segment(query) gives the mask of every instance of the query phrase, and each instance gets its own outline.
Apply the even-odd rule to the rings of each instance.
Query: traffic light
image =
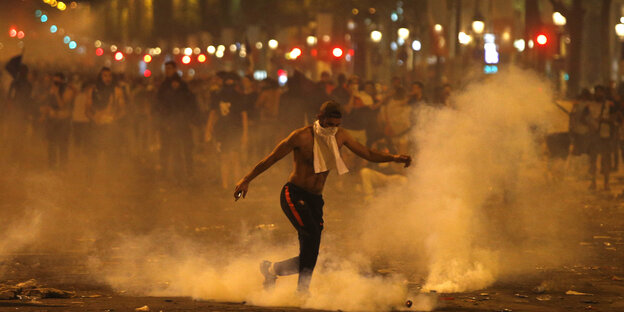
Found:
[[[536,36],[536,41],[539,46],[544,46],[549,42],[548,37],[546,34],[542,33],[541,33]]]
[[[332,51],[332,53],[335,58],[339,58],[343,56],[343,50],[341,48],[337,47],[335,47]]]

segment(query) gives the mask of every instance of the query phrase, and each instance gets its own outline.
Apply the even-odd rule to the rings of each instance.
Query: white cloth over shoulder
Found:
[[[341,157],[335,136],[337,132],[337,127],[328,128],[324,128],[320,125],[319,120],[316,120],[313,126],[314,136],[314,145],[313,149],[314,159],[314,167],[315,173],[325,172],[330,170],[336,168],[339,174],[341,175],[349,171]]]

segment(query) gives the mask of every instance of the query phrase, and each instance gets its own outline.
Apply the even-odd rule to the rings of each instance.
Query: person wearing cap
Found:
[[[340,127],[342,119],[341,105],[333,101],[326,101],[322,106],[314,124],[295,130],[278,144],[271,153],[261,161],[236,185],[234,195],[236,199],[246,197],[250,182],[292,151],[294,158],[294,167],[287,182],[281,190],[281,208],[298,233],[300,251],[298,256],[279,262],[272,263],[266,260],[261,263],[260,270],[265,279],[264,284],[265,288],[271,288],[275,283],[278,276],[298,274],[298,291],[305,293],[308,291],[312,273],[317,261],[323,224],[323,202],[322,193],[329,171],[336,170],[340,175],[349,172],[340,155],[340,149],[343,145],[360,157],[376,163],[389,162],[403,163],[407,168],[411,162],[411,157],[407,155],[394,155],[368,148],[354,139],[347,131]]]

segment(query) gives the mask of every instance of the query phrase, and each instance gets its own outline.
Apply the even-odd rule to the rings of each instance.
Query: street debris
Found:
[[[539,301],[549,301],[553,298],[549,295],[541,295],[536,297],[536,299]]]
[[[564,294],[568,295],[585,296],[593,296],[593,294],[580,292],[572,290],[569,290]]]
[[[15,299],[26,300],[33,300],[45,298],[73,298],[76,294],[72,291],[66,291],[53,288],[46,288],[39,285],[35,279],[32,279],[27,281],[16,284],[17,285],[0,284],[0,300],[11,300]]]
[[[146,305],[135,309],[135,311],[138,311],[143,312],[141,311],[149,312],[150,310],[150,308]]]
[[[524,295],[517,293],[516,292],[515,296],[521,298],[528,298],[528,295]]]
[[[409,308],[412,306],[413,302],[411,300],[407,300],[405,303],[405,305],[408,309]]]
[[[614,281],[624,281],[624,278],[620,277],[614,275],[611,279]]]

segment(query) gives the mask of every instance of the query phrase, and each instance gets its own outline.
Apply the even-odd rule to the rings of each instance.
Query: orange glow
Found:
[[[547,43],[548,39],[546,35],[542,34],[541,34],[537,36],[536,40],[539,45],[545,45]]]
[[[13,27],[9,29],[9,36],[12,37],[16,37],[17,35],[17,30]]]

